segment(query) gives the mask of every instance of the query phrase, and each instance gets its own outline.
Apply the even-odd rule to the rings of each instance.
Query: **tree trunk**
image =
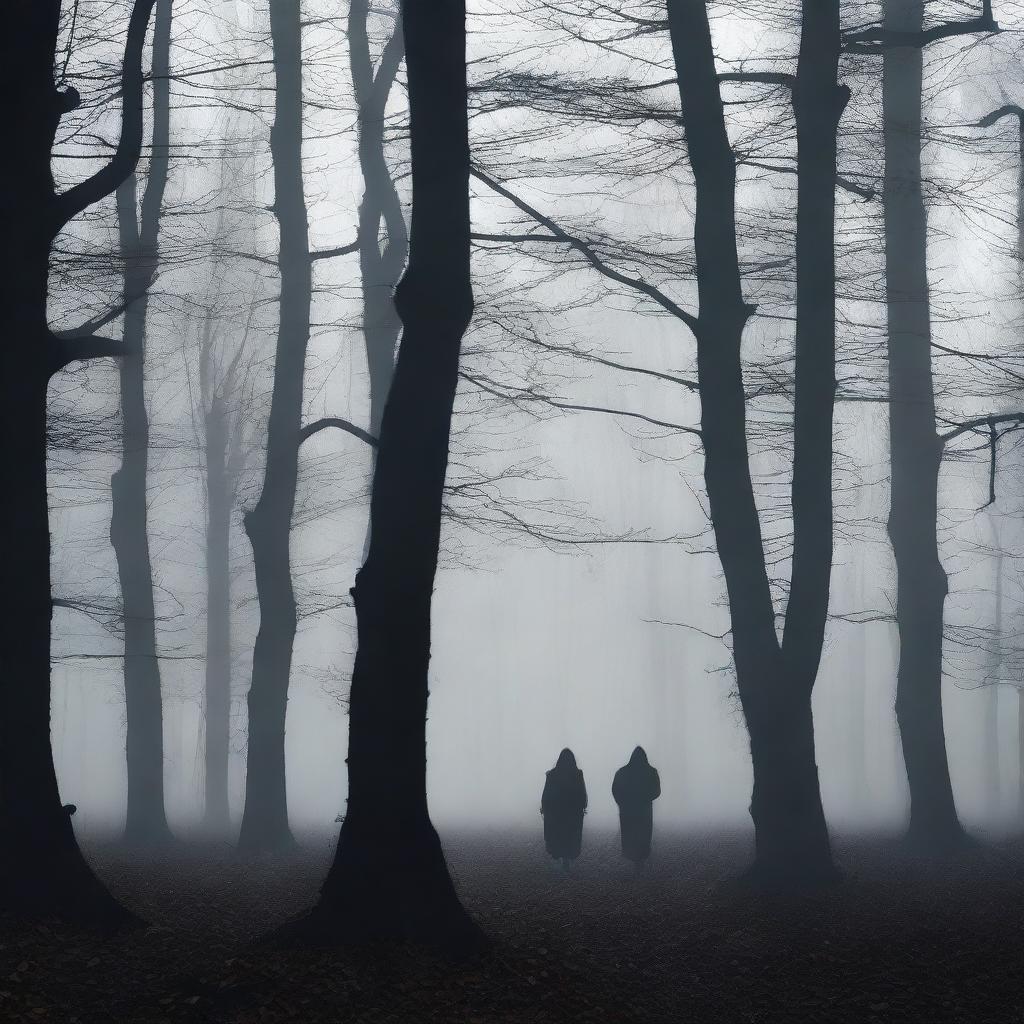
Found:
[[[993,683],[986,687],[985,700],[985,770],[986,808],[990,824],[998,825],[1002,816],[1001,771],[1001,761],[999,747],[999,721],[1000,687],[998,683]]]
[[[793,577],[783,645],[778,642],[759,520],[750,476],[741,354],[742,334],[750,309],[743,300],[736,245],[735,164],[727,133],[704,0],[668,0],[668,19],[683,109],[683,123],[696,186],[695,251],[700,313],[696,323],[702,437],[711,518],[728,591],[738,689],[750,738],[754,783],[750,809],[755,828],[756,856],[749,877],[762,884],[805,884],[833,878],[834,872],[818,784],[811,703],[827,615],[832,539],[831,474],[831,427],[834,396],[834,199],[836,130],[846,97],[836,84],[839,48],[837,4],[805,3],[797,81],[794,90],[799,152],[797,247],[798,297],[793,501],[794,535]]]
[[[1018,820],[1021,826],[1024,827],[1024,688],[1018,687],[1017,692],[1018,742]]]
[[[145,399],[145,348],[149,291],[158,267],[161,205],[168,175],[169,135],[169,61],[171,30],[171,0],[158,0],[155,13],[153,60],[153,129],[152,154],[140,218],[136,218],[136,181],[132,175],[117,189],[117,209],[124,270],[124,340],[128,352],[119,363],[123,447],[122,462],[111,480],[112,506],[110,537],[116,556],[124,619],[124,678],[126,709],[127,802],[125,840],[136,843],[161,843],[171,839],[164,808],[162,694],[156,642],[153,579],[147,529],[147,488],[149,425]]]
[[[68,106],[68,95],[57,92],[53,77],[59,10],[55,2],[16,5],[0,38],[0,95],[18,143],[0,158],[0,221],[3,225],[0,273],[0,426],[9,440],[4,456],[6,500],[0,503],[0,534],[7,542],[5,570],[8,582],[0,594],[0,908],[36,915],[60,914],[112,926],[135,920],[112,897],[83,859],[58,791],[50,743],[50,642],[51,628],[50,553],[46,470],[47,382],[57,363],[46,318],[50,249],[62,223],[50,168],[50,156],[59,119]]]
[[[227,411],[222,399],[215,395],[205,415],[207,517],[206,540],[207,596],[207,625],[205,679],[205,795],[204,827],[213,833],[224,834],[230,824],[228,785],[231,697],[230,529],[233,489],[228,479],[227,456]]]
[[[965,837],[955,809],[949,773],[942,714],[943,608],[948,589],[946,575],[939,559],[937,535],[937,492],[942,449],[936,430],[932,372],[926,223],[921,172],[922,48],[889,45],[883,51],[883,121],[885,172],[883,189],[888,339],[891,500],[888,528],[897,569],[897,621],[900,639],[896,709],[911,798],[908,840],[929,849],[960,844]],[[884,27],[891,32],[920,32],[923,24],[923,0],[884,0]]]
[[[1003,580],[1004,558],[999,534],[997,516],[990,514],[994,544],[994,605],[993,644],[988,666],[985,699],[985,736],[984,743],[986,799],[989,818],[992,823],[998,823],[1001,818],[1001,763],[999,745],[999,712],[1003,658],[1002,654],[1003,636]]]
[[[868,680],[870,626],[866,623],[852,626],[855,636],[849,660],[850,670],[848,677],[849,695],[849,766],[852,795],[851,804],[859,814],[864,814],[869,806],[868,754],[867,745],[869,732],[868,715],[870,706]],[[853,607],[859,611],[865,610],[864,576],[862,563],[858,560],[854,566]]]
[[[163,790],[163,734],[160,672],[156,646],[153,580],[147,532],[148,417],[145,402],[144,379],[147,291],[155,270],[155,250],[147,254],[137,232],[134,178],[130,179],[118,189],[118,211],[125,268],[124,279],[125,313],[123,338],[129,351],[120,362],[120,397],[123,437],[122,463],[111,479],[112,510],[109,536],[116,556],[124,619],[124,651],[123,674],[125,688],[127,796],[125,840],[138,843],[163,842],[170,838],[165,816]]]
[[[267,851],[289,847],[294,841],[288,825],[285,755],[285,725],[292,654],[298,616],[292,583],[289,545],[297,482],[305,361],[309,338],[312,289],[307,213],[303,189],[302,160],[303,128],[301,10],[295,0],[269,0],[270,20],[276,82],[274,122],[271,137],[275,190],[274,211],[279,224],[280,316],[263,486],[259,502],[243,519],[253,552],[261,622],[254,649],[252,679],[248,697],[249,728],[245,803],[238,844],[249,851]]]
[[[50,748],[50,579],[46,468],[46,398],[48,377],[44,339],[30,325],[45,308],[45,263],[34,259],[36,274],[15,272],[8,252],[3,300],[5,336],[18,342],[4,346],[2,389],[3,424],[19,442],[8,449],[5,485],[16,499],[3,502],[2,534],[12,540],[7,557],[8,580],[18,583],[4,588],[0,616],[0,670],[3,688],[0,731],[0,908],[36,915],[58,913],[112,927],[132,920],[94,875],[79,851],[69,815],[62,807]],[[33,248],[39,256],[39,239],[27,240],[13,217],[4,221],[12,230],[7,236],[22,262],[29,263]],[[17,288],[37,275],[35,295]]]
[[[461,340],[472,314],[469,225],[469,163],[464,0],[406,0],[403,6],[410,102],[413,202],[410,262],[395,299],[404,328],[394,378],[382,419],[371,506],[371,549],[353,590],[358,624],[358,645],[350,695],[348,806],[333,864],[306,928],[344,941],[411,940],[461,948],[479,945],[483,938],[458,901],[438,837],[429,819],[426,796],[426,727],[431,599],[437,562],[452,410],[457,384]]]

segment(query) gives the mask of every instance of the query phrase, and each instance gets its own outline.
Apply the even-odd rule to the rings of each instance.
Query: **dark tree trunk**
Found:
[[[772,795],[773,820],[783,806],[793,806],[795,793],[803,793],[797,835],[803,835],[800,872],[828,878],[834,875],[815,762],[811,694],[820,664],[829,605],[833,547],[832,463],[835,390],[835,195],[838,126],[850,94],[837,80],[841,41],[839,0],[804,0],[797,75],[793,95],[798,151],[798,186],[796,252],[796,303],[793,479],[792,483],[793,549],[790,590],[782,641],[782,657],[804,751],[799,782]],[[789,857],[787,836],[777,847],[779,858]],[[782,810],[782,818],[774,827],[785,831],[787,812]],[[775,859],[768,873],[777,875],[781,861]]]
[[[171,0],[160,0],[156,3],[153,56],[153,151],[139,218],[136,212],[136,185],[132,175],[116,191],[121,248],[124,264],[124,342],[128,352],[119,363],[123,447],[122,462],[111,480],[112,502],[110,537],[116,556],[124,619],[124,679],[126,710],[127,799],[125,840],[135,843],[162,843],[171,839],[164,808],[162,693],[156,641],[153,579],[147,528],[149,427],[145,396],[145,350],[149,290],[158,269],[161,207],[168,176],[169,140],[169,61],[171,30]]]
[[[465,45],[465,7],[462,0],[406,0],[403,6],[410,102],[413,203],[410,261],[395,298],[404,329],[393,381],[382,419],[371,506],[371,550],[353,588],[358,624],[358,646],[350,694],[348,806],[334,862],[307,928],[342,941],[411,940],[458,948],[478,945],[483,938],[458,901],[438,837],[429,819],[426,795],[426,727],[431,599],[436,569],[450,429],[462,337],[472,315],[469,225],[469,161]]]
[[[263,486],[258,504],[244,517],[245,529],[252,545],[261,622],[254,649],[252,678],[248,699],[248,747],[245,804],[238,844],[248,851],[267,851],[289,847],[294,841],[288,825],[285,756],[285,725],[292,654],[298,616],[292,583],[289,545],[297,482],[305,361],[309,338],[312,288],[307,216],[302,177],[302,144],[303,134],[301,10],[296,0],[270,0],[270,23],[276,77],[275,116],[271,137],[275,190],[274,210],[279,225],[280,317]]]
[[[50,639],[51,633],[50,548],[46,470],[47,385],[51,374],[67,360],[46,322],[51,243],[77,205],[63,205],[55,192],[49,159],[60,117],[77,102],[72,92],[57,92],[53,75],[60,5],[52,0],[38,0],[10,11],[0,41],[0,92],[15,148],[8,148],[0,162],[0,223],[4,224],[0,268],[0,325],[4,338],[0,353],[0,425],[8,438],[17,440],[5,449],[6,500],[0,503],[0,530],[8,542],[5,568],[8,584],[0,595],[0,907],[34,915],[57,913],[111,926],[133,921],[97,879],[82,856],[58,790],[50,745]],[[138,4],[133,19],[143,35],[152,4]],[[130,172],[138,152],[125,161]]]
[[[888,529],[897,568],[897,619],[900,641],[896,709],[911,799],[908,839],[929,849],[962,843],[964,835],[955,807],[948,768],[941,700],[944,601],[948,582],[937,551],[937,496],[942,447],[936,428],[932,372],[926,222],[921,172],[922,47],[886,46],[883,59],[884,211],[888,339],[891,502]],[[899,32],[920,32],[923,24],[923,0],[885,0],[884,28]]]
[[[817,882],[835,875],[818,786],[811,701],[827,615],[832,546],[831,429],[834,394],[834,198],[836,132],[847,94],[836,85],[840,27],[837,4],[805,3],[798,73],[794,93],[799,151],[797,250],[798,293],[793,502],[794,532],[793,576],[783,644],[778,642],[759,521],[750,476],[741,354],[742,333],[751,309],[743,301],[736,245],[735,164],[727,133],[704,0],[668,0],[669,25],[683,109],[683,121],[696,189],[695,251],[700,313],[695,325],[706,482],[714,531],[728,591],[738,689],[749,733],[754,774],[751,813],[755,828],[756,856],[751,878],[767,884]]]
[[[205,415],[207,518],[206,536],[207,620],[205,681],[205,798],[204,827],[215,834],[227,832],[230,822],[228,784],[231,696],[230,520],[233,503],[233,487],[229,477],[228,463],[227,412],[223,399],[215,394]]]
[[[79,851],[69,815],[62,808],[50,747],[50,580],[46,466],[47,348],[41,314],[45,311],[46,244],[38,239],[38,207],[25,207],[36,214],[31,219],[5,210],[6,245],[16,246],[17,260],[6,257],[0,295],[6,337],[0,381],[3,425],[18,442],[5,455],[5,484],[10,499],[1,503],[0,526],[11,540],[7,557],[7,579],[0,616],[0,670],[3,688],[0,739],[0,908],[31,914],[59,913],[111,926],[132,920],[94,875]],[[4,195],[12,176],[0,171]],[[22,200],[34,190],[21,191]]]

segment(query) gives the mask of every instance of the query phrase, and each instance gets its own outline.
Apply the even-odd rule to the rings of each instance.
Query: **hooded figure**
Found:
[[[567,868],[571,860],[577,858],[581,851],[583,817],[587,806],[587,797],[582,770],[577,768],[574,754],[566,747],[561,752],[554,768],[547,772],[541,803],[541,813],[544,817],[544,836],[546,848],[551,856],[562,861],[563,866]]]
[[[659,774],[648,762],[646,754],[642,747],[636,746],[629,762],[617,771],[613,779],[612,794],[619,808],[622,850],[623,856],[632,861],[638,868],[650,855],[653,824],[653,801],[659,797],[661,791]]]

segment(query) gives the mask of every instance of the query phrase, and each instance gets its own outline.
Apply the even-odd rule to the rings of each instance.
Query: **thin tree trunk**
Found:
[[[410,260],[395,297],[404,328],[394,377],[382,420],[371,506],[371,550],[353,589],[358,625],[358,645],[350,695],[348,807],[334,861],[307,929],[352,941],[379,939],[424,941],[454,947],[478,945],[483,938],[459,903],[426,804],[426,726],[431,600],[437,560],[452,411],[457,384],[461,340],[473,312],[470,275],[468,118],[465,61],[465,8],[463,0],[406,0],[402,7],[409,83],[413,197]]]
[[[126,710],[127,801],[125,839],[132,842],[162,842],[169,838],[163,799],[163,736],[160,673],[156,646],[153,580],[147,533],[147,481],[149,430],[144,389],[144,343],[146,331],[146,292],[153,275],[153,263],[146,257],[136,229],[136,206],[134,178],[118,189],[118,209],[125,266],[124,300],[131,303],[125,312],[124,341],[129,350],[119,363],[123,444],[121,465],[111,478],[112,510],[109,536],[116,556],[124,619],[124,653],[123,670]]]
[[[866,623],[854,626],[855,638],[850,660],[849,687],[849,711],[850,775],[853,791],[853,805],[859,814],[865,812],[868,805],[868,761],[866,745],[868,734],[868,651],[869,627]],[[862,563],[858,560],[854,568],[854,607],[862,611],[865,606],[864,579]]]
[[[297,625],[297,611],[292,582],[289,545],[297,482],[305,361],[309,338],[312,289],[307,213],[303,189],[302,160],[303,135],[301,5],[293,0],[270,0],[269,9],[276,82],[274,122],[271,137],[275,190],[274,211],[279,224],[280,317],[263,486],[259,502],[243,519],[253,552],[261,622],[254,649],[252,679],[248,697],[249,727],[245,803],[238,844],[249,851],[283,849],[294,842],[288,823],[285,756],[285,725],[292,654]]]
[[[1018,743],[1018,820],[1021,826],[1024,827],[1024,688],[1018,686],[1017,691]]]
[[[993,823],[998,823],[1001,817],[1001,769],[999,743],[999,710],[1003,659],[1002,655],[1003,633],[1003,580],[1004,558],[999,535],[997,516],[990,513],[995,552],[994,565],[994,603],[993,644],[988,666],[985,699],[985,735],[984,744],[986,800],[989,817]]]
[[[695,325],[706,482],[714,530],[729,597],[738,688],[749,733],[754,774],[751,814],[755,825],[756,855],[751,877],[767,883],[811,882],[832,877],[834,872],[819,791],[810,700],[824,634],[831,567],[831,429],[834,394],[834,199],[836,130],[847,96],[836,84],[839,48],[838,5],[805,3],[795,100],[799,153],[797,248],[798,297],[793,502],[794,530],[793,577],[783,645],[776,638],[773,605],[750,474],[741,355],[742,333],[751,308],[743,301],[736,245],[735,164],[727,133],[704,0],[668,0],[668,18],[683,109],[683,120],[696,189],[695,251],[700,313]]]
[[[62,228],[74,204],[63,204],[56,194],[49,162],[60,116],[75,105],[78,97],[55,88],[54,65],[60,12],[58,3],[42,1],[14,6],[0,41],[0,95],[16,144],[0,158],[0,221],[5,226],[0,246],[0,314],[0,426],[9,440],[4,457],[6,500],[0,503],[0,533],[7,541],[5,572],[9,581],[0,594],[0,907],[36,915],[58,913],[112,926],[135,920],[111,896],[81,855],[68,814],[61,806],[50,743],[50,648],[51,634],[50,547],[46,471],[47,389],[50,376],[66,359],[56,356],[57,343],[47,324],[49,259],[54,237]],[[150,5],[137,6],[137,23],[144,33]],[[128,170],[135,163],[129,148]]]
[[[1024,116],[1018,116],[1017,120],[1018,136],[1018,154],[1016,200],[1016,249],[1015,254],[1018,261],[1018,274],[1024,265]]]
[[[125,840],[138,843],[167,842],[171,837],[164,808],[162,694],[156,641],[153,579],[147,529],[147,496],[149,425],[145,397],[145,349],[149,290],[158,269],[161,206],[168,176],[169,150],[169,66],[172,0],[158,0],[155,11],[153,59],[153,130],[152,153],[140,217],[136,214],[136,184],[132,175],[117,190],[117,209],[124,268],[124,341],[128,351],[119,365],[123,445],[122,462],[111,478],[112,506],[110,537],[116,556],[124,617],[124,679],[126,710],[127,798]]]
[[[897,568],[897,618],[900,640],[896,709],[911,801],[908,839],[932,850],[938,845],[959,845],[965,837],[956,812],[950,780],[942,714],[943,607],[949,585],[937,551],[937,491],[942,450],[936,427],[931,358],[930,307],[927,268],[927,233],[921,171],[922,47],[889,46],[883,52],[884,213],[888,339],[891,500],[888,528]],[[923,0],[884,0],[884,26],[887,31],[919,33],[923,25]]]
[[[231,694],[230,528],[233,488],[229,480],[227,462],[227,411],[223,399],[215,394],[205,415],[207,517],[206,540],[207,594],[207,625],[205,679],[205,801],[204,826],[214,833],[226,832],[230,823],[228,788]]]
[[[986,687],[985,730],[985,777],[986,803],[990,824],[998,824],[1001,818],[1002,805],[1001,796],[1001,761],[999,747],[999,721],[1000,687],[998,683],[993,683]]]

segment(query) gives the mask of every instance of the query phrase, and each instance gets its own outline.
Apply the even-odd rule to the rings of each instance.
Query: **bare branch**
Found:
[[[361,440],[371,447],[376,448],[379,443],[377,438],[363,429],[340,417],[325,417],[304,426],[300,432],[300,444],[324,429],[333,428],[340,429]]]
[[[977,127],[990,127],[1002,118],[1008,116],[1015,116],[1024,126],[1024,108],[1014,104],[1007,104],[991,112],[977,122]]]
[[[49,337],[51,354],[50,361],[50,374],[55,374],[72,362],[97,358],[122,357],[131,350],[123,341],[93,334],[87,335],[56,335],[51,333]]]
[[[990,430],[1000,423],[1008,423],[1018,425],[1024,425],[1024,412],[1010,413],[986,416],[964,421],[948,431],[939,435],[939,439],[944,446],[953,439],[963,434],[983,429]]]
[[[903,47],[921,48],[941,39],[977,33],[998,33],[1001,29],[993,17],[991,0],[983,0],[982,12],[978,17],[957,22],[945,22],[920,31],[908,31],[888,30],[882,27],[873,27],[844,34],[844,50],[853,53],[879,53],[888,48]]]
[[[527,389],[495,384],[462,369],[459,376],[486,393],[513,403],[529,403],[546,405],[560,410],[598,413],[615,417],[624,417],[637,419],[652,425],[702,438],[701,430],[695,427],[654,418],[642,413],[621,409],[578,403],[572,403]]]
[[[770,72],[744,72],[727,72],[719,73],[717,77],[720,82],[731,82],[779,85],[792,90],[796,84],[796,76],[791,74]]]
[[[89,178],[57,197],[57,219],[55,233],[86,208],[113,193],[134,171],[140,158],[143,141],[143,94],[144,76],[142,66],[142,58],[149,22],[156,0],[135,0],[129,20],[122,66],[121,87],[122,108],[120,137],[114,155],[106,165]]]
[[[309,256],[310,262],[314,261],[342,256],[356,252],[360,246],[358,238],[354,241],[346,245],[323,250],[314,250],[310,252]]]
[[[688,326],[694,332],[697,327],[697,318],[681,307],[657,288],[640,279],[629,277],[606,264],[593,250],[587,242],[568,233],[557,224],[478,168],[472,166],[470,173],[475,177],[544,227],[565,244],[577,251],[602,275],[643,294]]]

